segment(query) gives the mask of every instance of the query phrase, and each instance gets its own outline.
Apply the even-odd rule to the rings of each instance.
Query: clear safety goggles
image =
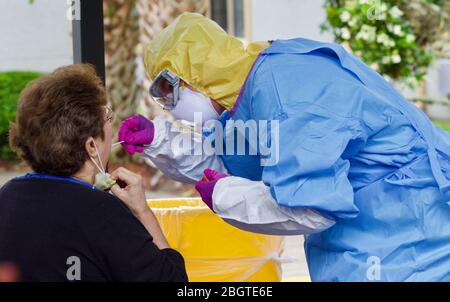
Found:
[[[153,98],[163,109],[168,110],[172,110],[176,106],[179,99],[179,95],[180,79],[178,76],[167,70],[162,70],[154,80],[149,90],[150,94]]]

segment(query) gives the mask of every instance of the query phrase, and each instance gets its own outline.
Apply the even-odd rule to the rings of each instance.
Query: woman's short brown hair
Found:
[[[84,146],[87,139],[91,136],[95,138],[99,137],[104,138],[105,111],[106,99],[105,90],[93,67],[83,64],[77,64],[59,68],[47,75],[41,77],[32,82],[22,91],[19,101],[16,120],[10,127],[9,136],[10,146],[18,153],[20,157],[28,163],[35,172],[66,176],[74,175],[89,157]]]

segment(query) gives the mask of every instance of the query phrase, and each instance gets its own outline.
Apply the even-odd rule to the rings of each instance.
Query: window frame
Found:
[[[243,31],[244,35],[241,37],[236,36],[234,19],[235,15],[234,4],[234,0],[226,0],[226,12],[227,28],[224,28],[229,34],[234,36],[239,39],[245,43],[249,42],[251,35],[251,27],[252,21],[251,23],[252,0],[243,0]],[[212,1],[216,0],[210,0],[208,11],[208,15],[212,18]]]

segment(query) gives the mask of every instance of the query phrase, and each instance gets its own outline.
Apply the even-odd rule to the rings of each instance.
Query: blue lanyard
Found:
[[[54,180],[65,181],[78,184],[95,190],[96,188],[95,186],[91,184],[74,178],[61,176],[52,175],[48,174],[36,173],[26,173],[28,174],[15,178],[18,179],[45,179]]]

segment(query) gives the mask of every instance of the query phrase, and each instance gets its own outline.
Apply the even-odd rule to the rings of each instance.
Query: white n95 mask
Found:
[[[171,114],[177,119],[186,120],[184,121],[194,122],[194,113],[202,113],[202,124],[210,120],[215,120],[219,119],[219,114],[214,108],[209,97],[206,96],[199,92],[194,91],[186,87],[179,87],[179,98],[175,108],[171,110]]]

